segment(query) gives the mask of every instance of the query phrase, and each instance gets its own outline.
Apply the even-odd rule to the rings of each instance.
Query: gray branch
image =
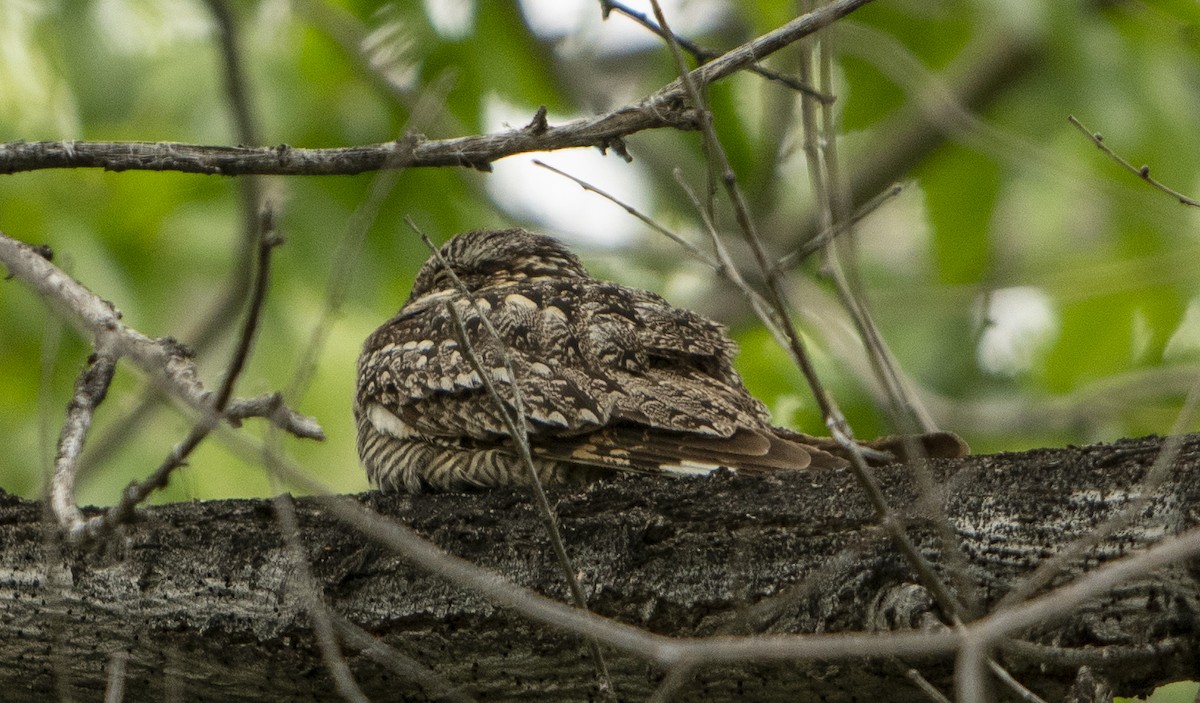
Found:
[[[495,134],[432,140],[416,134],[394,142],[340,148],[316,149],[290,147],[208,146],[163,142],[104,142],[52,141],[0,144],[0,175],[47,168],[76,168],[97,167],[113,171],[136,170],[173,171],[218,175],[352,175],[374,170],[413,167],[463,166],[488,170],[493,161],[515,154],[578,147],[600,147],[625,155],[624,137],[644,130],[660,128],[696,129],[696,113],[684,102],[684,91],[678,79],[636,103],[596,117],[578,119],[558,126],[548,126],[543,118],[523,128]],[[845,16],[871,0],[835,0],[817,10],[797,18],[718,57],[691,72],[692,80],[702,86],[751,66],[771,54]]]
[[[894,549],[848,472],[787,473],[766,479],[725,476],[698,480],[612,479],[585,489],[553,491],[564,534],[593,612],[662,635],[682,638],[793,633],[877,633],[914,646],[890,649],[899,656],[863,657],[868,648],[828,638],[820,660],[796,657],[694,667],[674,700],[927,701],[911,680],[911,668],[946,694],[953,690],[954,654],[935,604]],[[125,701],[159,700],[168,692],[189,700],[283,700],[333,697],[334,681],[324,669],[293,558],[266,501],[218,501],[151,507],[99,550],[48,544],[41,504],[0,496],[0,665],[0,684],[9,700],[94,699],[103,694],[116,653],[123,655]],[[317,498],[297,500],[300,537],[323,601],[333,612],[347,666],[363,692],[373,700],[427,700],[441,696],[487,700],[586,700],[593,692],[594,672],[583,640],[558,628],[537,624],[405,561],[332,516]],[[1048,450],[930,463],[986,607],[994,606],[1040,563],[1133,502],[1162,442],[1153,438],[1078,449]],[[1200,586],[1195,561],[1175,559],[1167,567],[1125,575],[1117,586],[1075,608],[1059,607],[992,653],[1017,679],[1047,700],[1061,700],[1079,681],[1079,670],[1125,696],[1193,675],[1200,650]],[[477,494],[359,497],[361,504],[409,525],[451,553],[493,570],[513,583],[564,601],[567,596],[534,504],[525,490],[499,490]],[[1189,437],[1173,470],[1137,520],[1082,555],[1042,593],[1200,525],[1200,438]],[[666,672],[623,649],[605,653],[621,700],[646,700]],[[883,489],[892,505],[918,505],[903,467],[880,470]],[[938,569],[944,568],[933,529],[920,514],[910,514],[910,536]],[[412,681],[385,664],[363,631],[390,645],[422,672]]]

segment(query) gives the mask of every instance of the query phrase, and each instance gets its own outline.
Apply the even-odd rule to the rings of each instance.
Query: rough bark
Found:
[[[124,666],[125,700],[300,700],[336,698],[303,609],[297,576],[269,501],[233,500],[168,505],[143,510],[137,523],[97,548],[81,549],[57,544],[38,504],[0,494],[0,687],[6,700],[100,699],[115,652]],[[695,481],[629,477],[552,493],[567,542],[595,611],[656,632],[679,635],[854,631],[931,625],[937,611],[880,529],[852,476],[831,470],[759,479],[724,475]],[[325,600],[333,609],[480,700],[585,700],[596,696],[591,660],[578,638],[536,625],[410,565],[325,514],[313,498],[298,500],[302,540]],[[1162,444],[1149,438],[1106,445],[931,462],[983,605],[993,604],[1036,565],[1128,503]],[[997,656],[1021,681],[1050,700],[1062,700],[1083,664],[1125,696],[1164,682],[1196,676],[1200,565],[1192,561],[1152,573],[1031,632]],[[476,494],[359,497],[362,502],[411,526],[450,552],[502,573],[515,582],[562,600],[566,592],[533,503],[523,490],[500,490]],[[675,700],[928,700],[904,676],[908,664],[949,692],[951,659],[851,660],[707,667],[694,673]],[[1200,438],[1191,437],[1144,516],[1073,564],[1059,584],[1089,568],[1196,525],[1200,471]],[[362,688],[373,700],[428,700],[438,693],[395,674],[345,640],[343,654]],[[910,510],[910,532],[939,570],[944,567],[935,533],[919,513],[907,469],[891,466],[878,472],[890,503]],[[620,699],[644,700],[664,674],[620,652],[605,651]]]

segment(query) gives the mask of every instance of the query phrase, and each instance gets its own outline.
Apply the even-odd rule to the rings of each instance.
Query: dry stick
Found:
[[[698,195],[685,180],[681,171],[677,168],[673,173],[674,178],[698,212],[720,264],[718,270],[741,292],[750,300],[752,308],[776,341],[785,349],[789,349],[789,339],[783,328],[785,323],[780,320],[775,311],[766,299],[749,285],[745,280],[721,238],[713,220],[704,207]]]
[[[218,28],[216,37],[220,46],[225,90],[234,124],[234,132],[240,144],[262,144],[261,132],[254,117],[240,43],[239,28],[232,15],[227,0],[205,0]],[[262,199],[260,178],[250,177],[239,180],[239,185],[242,207],[243,231],[235,257],[232,278],[224,300],[212,312],[209,319],[198,327],[197,342],[207,342],[206,338],[224,327],[226,323],[223,318],[232,318],[250,289],[253,274],[251,264],[252,256],[261,235],[260,211]]]
[[[985,646],[969,640],[961,646],[956,657],[955,666],[955,685],[957,693],[957,699],[959,703],[989,703],[992,699],[991,690],[987,682],[987,666],[988,656]]]
[[[848,221],[836,223],[833,227],[821,230],[798,248],[782,256],[775,263],[771,275],[778,275],[784,270],[795,267],[812,255],[822,250],[826,243],[845,233],[853,230],[854,226],[878,209],[888,201],[902,193],[907,184],[895,183],[874,196],[866,203],[855,211]]]
[[[104,399],[114,374],[118,355],[97,344],[97,350],[89,358],[88,365],[77,379],[74,392],[69,404],[58,444],[53,477],[51,483],[50,502],[52,510],[61,528],[73,532],[86,522],[75,501],[75,479],[79,464],[78,460],[97,408]]]
[[[906,392],[893,358],[874,321],[867,304],[863,283],[854,264],[853,235],[841,241],[851,263],[846,271],[832,247],[826,247],[826,263],[844,306],[864,340],[873,371],[886,392],[892,414],[902,431],[908,432],[906,416],[915,419],[925,432],[936,429],[927,412]],[[945,614],[954,623],[971,620],[981,614],[979,584],[971,577],[967,558],[941,501],[937,485],[927,467],[919,462],[911,462],[910,467],[916,482],[921,504],[929,511],[947,571],[954,583],[960,609]],[[850,219],[850,204],[841,185],[836,133],[836,118],[830,105],[821,105],[819,127],[813,113],[812,101],[802,98],[806,152],[811,143],[819,141],[824,148],[810,152],[809,166],[818,199],[823,194],[827,199],[821,210],[826,230]],[[832,29],[823,33],[820,48],[820,84],[828,91],[833,84],[832,69]],[[994,660],[989,658],[988,664],[1001,680],[1026,700],[1040,700]],[[811,70],[810,54],[804,50],[801,54],[802,74],[807,78]],[[817,131],[810,139],[809,130]]]
[[[948,697],[947,697],[930,682],[917,670],[909,666],[898,658],[893,658],[894,663],[899,667],[903,669],[905,677],[917,688],[929,698],[936,703],[952,703]]]
[[[700,116],[701,125],[710,154],[717,156],[724,175],[724,182],[740,225],[755,252],[761,270],[766,274],[773,310],[780,318],[795,358],[821,404],[824,394],[808,364],[802,345],[788,316],[780,290],[777,271],[769,265],[731,168],[712,126],[712,115],[705,107],[698,89],[690,83],[678,47],[657,1],[651,0],[654,11],[674,54],[681,77]],[[948,589],[908,537],[902,518],[890,509],[849,430],[831,398],[827,398],[822,408],[833,436],[850,450],[854,472],[871,499],[884,526],[888,527],[909,564],[920,576],[951,620],[957,620],[964,611],[961,602]],[[975,601],[975,587],[966,574],[965,559],[954,538],[950,524],[938,505],[942,519],[938,523],[943,550],[958,558],[951,561],[958,566],[953,571],[961,592]],[[814,151],[811,163],[819,202],[823,195],[833,201],[830,191],[822,186],[819,155]],[[934,495],[932,478],[925,474],[923,495]],[[856,305],[846,305],[857,321],[866,312]],[[877,367],[877,372],[894,399],[896,391],[887,384],[888,375]],[[806,134],[816,134],[810,110],[806,119]],[[864,339],[876,341],[877,348],[883,344],[876,331],[876,335],[864,334]],[[840,435],[834,419],[840,419],[846,433]],[[830,218],[825,224],[827,229],[833,228],[834,220]],[[720,240],[714,236],[714,242],[720,252]],[[895,370],[891,367],[891,378],[895,380]],[[832,125],[830,112],[826,118]]]
[[[275,147],[202,146],[167,142],[94,142],[60,141],[0,144],[0,174],[48,168],[101,167],[110,170],[170,170],[218,175],[271,174],[276,175],[350,175],[373,170],[423,166],[466,166],[486,169],[491,161],[518,153],[612,144],[634,132],[661,127],[694,128],[694,114],[677,106],[685,91],[678,79],[641,100],[596,117],[584,118],[538,131],[511,130],[503,133],[436,140],[413,137],[411,153],[397,160],[393,142],[331,149],[304,149],[282,145]],[[741,70],[804,36],[845,16],[872,0],[835,0],[828,5],[809,13],[727,52],[694,70],[690,75],[694,83],[705,85]]]
[[[1029,627],[1058,620],[1073,608],[1147,572],[1200,555],[1200,527],[1192,529],[1149,548],[1100,567],[1074,583],[1010,609],[991,614],[954,630],[808,635],[756,635],[751,637],[677,638],[659,635],[569,606],[518,586],[496,573],[448,553],[396,521],[369,510],[351,498],[331,495],[328,487],[307,475],[305,469],[267,450],[262,443],[224,426],[217,428],[217,435],[237,452],[258,457],[269,470],[306,491],[323,495],[319,500],[331,516],[410,560],[415,566],[477,593],[494,604],[514,610],[536,622],[585,637],[592,636],[605,644],[667,668],[681,664],[705,664],[782,661],[801,659],[834,659],[877,656],[922,656],[965,651],[965,641],[996,642]]]
[[[1149,176],[1150,168],[1147,164],[1137,169],[1129,162],[1110,149],[1103,141],[1103,137],[1100,133],[1091,131],[1072,115],[1068,115],[1068,121],[1084,134],[1104,153],[1117,163],[1153,187],[1175,198],[1182,204],[1200,208],[1200,202],[1177,191]]]
[[[703,251],[686,240],[655,221],[631,205],[588,182],[535,158],[532,163],[572,181],[586,191],[594,193],[606,199],[620,207],[655,231],[661,234],[680,246],[694,258],[700,261],[723,275],[722,265]]]
[[[310,620],[325,667],[334,681],[335,688],[343,699],[357,703],[369,703],[369,699],[359,687],[342,654],[327,607],[316,585],[306,553],[300,540],[299,524],[291,495],[284,493],[272,500],[275,514],[297,577],[296,588]]]
[[[689,255],[709,267],[728,280],[724,265],[682,237],[660,224],[631,205],[587,181],[535,158],[532,163],[574,182],[584,190],[599,195],[625,210],[629,214],[685,249]],[[779,259],[775,264],[775,270],[790,268],[817,251],[825,243],[849,230],[849,227],[836,227],[828,230],[823,230],[801,247]],[[880,193],[853,214],[852,222],[856,222],[868,216],[890,199],[900,194],[905,186],[901,184],[893,184],[891,187]]]
[[[767,68],[755,62],[745,69],[773,81],[779,82],[792,89],[800,92],[824,103],[830,104],[834,102],[835,98],[814,88],[805,82]],[[645,15],[615,0],[600,0],[603,17],[606,21],[610,13],[614,10],[636,22],[660,37],[664,37],[663,30]],[[721,55],[721,52],[706,49],[683,37],[676,36],[676,41],[693,56],[698,63],[703,64]]]
[[[826,246],[826,266],[831,273],[838,293],[865,345],[870,363],[889,400],[894,420],[902,432],[911,432],[909,425],[913,418],[926,433],[936,429],[927,412],[908,394],[900,381],[894,360],[871,315],[863,284],[856,265],[856,240],[851,231],[851,236],[839,240],[849,265],[843,267],[835,249]],[[842,182],[835,115],[831,105],[821,105],[819,109],[820,122],[807,117],[803,120],[805,129],[816,129],[814,139],[822,145],[810,160],[810,170],[815,172],[814,184],[821,184],[825,200],[818,200],[825,230],[843,223],[852,230],[851,206]],[[832,30],[827,30],[820,43],[820,81],[827,90],[832,90]],[[808,51],[801,51],[802,72],[811,71]],[[802,97],[802,112],[814,113],[812,101]],[[806,137],[806,151],[810,140]]]
[[[1200,526],[1164,539],[1152,546],[1101,566],[1074,582],[1057,588],[1053,591],[1010,608],[998,610],[966,626],[965,634],[970,638],[988,642],[994,642],[1033,626],[1044,625],[1062,618],[1071,608],[1108,592],[1127,581],[1168,565],[1179,564],[1200,554]]]
[[[677,45],[656,0],[652,0],[655,15],[667,36],[685,87],[693,104],[700,113],[700,122],[705,141],[709,143],[723,176],[723,181],[741,231],[754,252],[759,268],[765,275],[771,310],[780,320],[781,332],[785,335],[794,361],[804,375],[818,403],[832,436],[850,454],[852,471],[880,519],[882,525],[889,531],[904,557],[946,613],[955,612],[960,605],[907,535],[903,518],[888,506],[877,480],[867,465],[862,448],[855,441],[848,425],[840,410],[819,381],[803,343],[796,331],[786,304],[779,277],[771,274],[772,266],[749,212],[733,171],[713,127],[711,113],[705,109],[699,90],[687,72]]]
[[[696,667],[692,665],[677,665],[669,669],[666,675],[648,699],[646,703],[669,703],[682,688],[689,683]]]
[[[987,665],[991,672],[1003,683],[1014,691],[1021,700],[1031,703],[1048,703],[1045,700],[1023,685],[1006,669],[993,658],[989,657],[987,661]]]
[[[406,216],[406,223],[417,233],[455,285],[467,304],[474,307],[481,324],[497,343],[497,349],[510,382],[509,386],[512,390],[511,409],[506,403],[498,388],[492,375],[479,359],[461,315],[454,301],[446,302],[446,309],[454,323],[466,357],[495,403],[506,428],[529,475],[536,502],[558,563],[562,569],[577,608],[588,611],[586,598],[564,544],[556,515],[545,493],[530,451],[527,416],[517,374],[506,345],[486,314],[474,301],[470,292],[434,244],[415,224],[410,218]],[[596,667],[602,695],[613,699],[616,695],[603,654],[595,640],[589,639],[589,647]]]

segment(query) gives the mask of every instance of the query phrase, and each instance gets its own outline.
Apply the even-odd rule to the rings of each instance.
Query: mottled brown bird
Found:
[[[371,481],[385,491],[446,490],[528,484],[531,479],[514,446],[498,404],[468,356],[449,307],[455,306],[481,369],[490,376],[509,413],[514,408],[514,385],[521,395],[534,465],[544,483],[585,482],[615,470],[701,476],[722,467],[741,472],[844,466],[847,462],[832,439],[811,437],[772,426],[765,406],[750,395],[731,363],[737,349],[722,326],[691,311],[674,307],[658,295],[590,277],[576,256],[555,239],[519,229],[468,232],[451,239],[439,250],[445,266],[433,256],[424,264],[402,309],[367,339],[359,361],[355,411],[359,454]],[[934,434],[919,439],[935,455],[960,455],[966,448],[954,435]],[[888,459],[901,444],[894,438],[867,444],[875,460]],[[467,296],[445,267],[449,267],[471,295]],[[485,315],[500,338],[490,332],[480,318]]]

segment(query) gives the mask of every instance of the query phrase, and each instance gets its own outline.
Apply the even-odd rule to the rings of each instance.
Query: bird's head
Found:
[[[456,235],[440,248],[441,257],[469,290],[473,292],[489,286],[541,277],[586,277],[587,273],[579,259],[555,238],[515,228],[506,230],[478,230]],[[430,257],[421,268],[415,280],[409,301],[414,301],[430,293],[454,289],[455,283],[438,257]]]

